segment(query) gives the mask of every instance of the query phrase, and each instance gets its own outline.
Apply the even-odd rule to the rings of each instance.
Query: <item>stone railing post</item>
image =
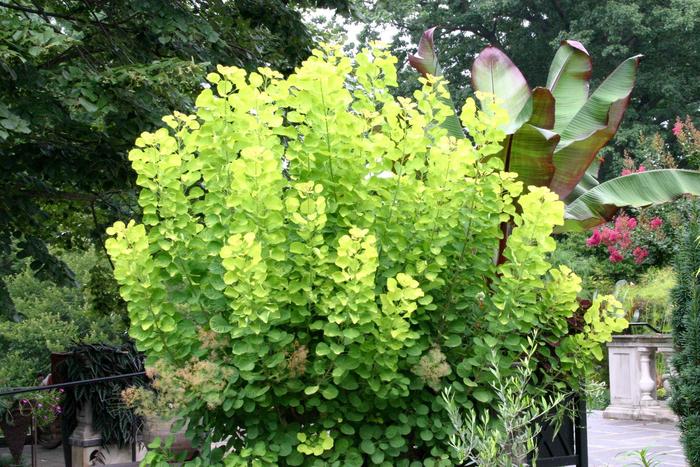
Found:
[[[641,393],[640,402],[641,406],[650,406],[655,405],[657,401],[655,396],[656,382],[652,377],[652,372],[651,365],[655,363],[655,358],[651,358],[655,355],[654,349],[647,347],[638,347],[637,350],[639,356],[640,372],[639,388]],[[655,374],[655,367],[653,372]]]

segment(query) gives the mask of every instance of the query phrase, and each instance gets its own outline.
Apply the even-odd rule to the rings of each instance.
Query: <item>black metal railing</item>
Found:
[[[70,381],[62,383],[37,386],[26,387],[8,388],[0,390],[0,398],[27,393],[52,390],[67,389],[90,384],[98,384],[110,381],[121,380],[146,376],[145,371],[144,371],[88,379],[76,381]],[[37,436],[37,427],[34,419],[32,417],[31,436],[31,467],[37,467],[37,452],[38,441]],[[136,463],[136,445],[132,445],[132,461]]]

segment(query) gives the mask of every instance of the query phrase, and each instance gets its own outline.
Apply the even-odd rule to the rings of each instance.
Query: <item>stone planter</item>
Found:
[[[185,436],[187,425],[185,424],[181,429],[176,432],[171,431],[177,419],[166,420],[159,417],[144,417],[143,442],[147,445],[157,438],[159,438],[164,441],[170,436],[175,436],[170,450],[176,457],[185,452],[186,460],[190,460],[196,456],[197,452],[194,448],[190,440]]]
[[[10,452],[15,463],[20,464],[27,434],[32,421],[31,416],[22,414],[18,408],[14,408],[7,413],[0,416],[0,425]]]

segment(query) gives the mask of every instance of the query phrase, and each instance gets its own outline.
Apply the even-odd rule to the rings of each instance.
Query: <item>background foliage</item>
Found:
[[[547,67],[560,41],[564,39],[577,40],[586,45],[594,60],[593,88],[624,59],[639,53],[644,55],[632,101],[622,128],[616,137],[613,151],[621,159],[624,147],[633,153],[643,149],[637,143],[640,131],[649,137],[665,126],[669,130],[677,116],[698,117],[700,86],[694,77],[700,74],[699,43],[700,6],[698,2],[648,0],[618,1],[538,0],[523,2],[508,0],[445,0],[429,2],[379,0],[369,4],[364,37],[375,37],[389,25],[397,30],[392,49],[398,55],[400,63],[406,63],[407,54],[414,52],[418,38],[428,27],[437,26],[436,38],[442,68],[457,102],[471,93],[469,71],[476,55],[487,44],[495,45],[511,56],[532,85],[546,82]],[[401,81],[406,89],[413,89],[417,84],[410,70],[405,69]],[[669,142],[671,135],[665,134],[664,139]]]
[[[106,267],[106,260],[92,251],[63,253],[58,255],[75,273],[78,287],[62,287],[37,277],[25,261],[23,271],[8,278],[7,283],[10,294],[16,305],[18,321],[0,318],[0,387],[32,386],[50,372],[50,353],[64,351],[75,342],[83,340],[109,342],[117,342],[125,338],[124,305],[117,295],[109,295],[113,304],[110,308],[103,304],[106,291],[115,284],[112,278],[100,282],[92,272]]]
[[[349,14],[348,0],[302,0],[289,2],[280,0],[204,1],[135,0],[121,1],[22,1],[0,2],[0,241],[0,256],[10,257],[14,246],[19,248],[18,255],[31,258],[32,268],[41,276],[69,285],[75,280],[66,264],[51,255],[46,242],[68,246],[94,240],[102,242],[104,229],[116,219],[132,217],[138,210],[133,193],[134,175],[125,156],[139,132],[155,128],[162,115],[176,109],[192,109],[192,98],[200,87],[200,76],[213,63],[224,63],[249,68],[266,64],[288,73],[309,54],[313,41],[296,7],[328,6]],[[12,312],[2,277],[12,272],[11,260],[0,262],[0,311]]]

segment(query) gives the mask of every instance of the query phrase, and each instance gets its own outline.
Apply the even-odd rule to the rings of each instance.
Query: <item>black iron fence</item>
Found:
[[[64,390],[86,385],[100,384],[111,381],[129,379],[139,377],[143,377],[147,374],[143,371],[138,372],[94,378],[77,381],[72,381],[55,384],[50,384],[38,386],[12,388],[0,390],[0,398],[15,396],[20,394],[31,393],[42,391],[59,390]],[[38,462],[37,449],[38,443],[37,426],[36,421],[32,418],[30,441],[28,443],[32,445],[31,454],[31,466],[36,467]],[[132,461],[136,466],[136,445],[132,446]],[[70,433],[63,433],[64,451],[66,447],[65,441],[67,440]],[[65,458],[66,466],[70,467],[70,457],[68,454]]]

